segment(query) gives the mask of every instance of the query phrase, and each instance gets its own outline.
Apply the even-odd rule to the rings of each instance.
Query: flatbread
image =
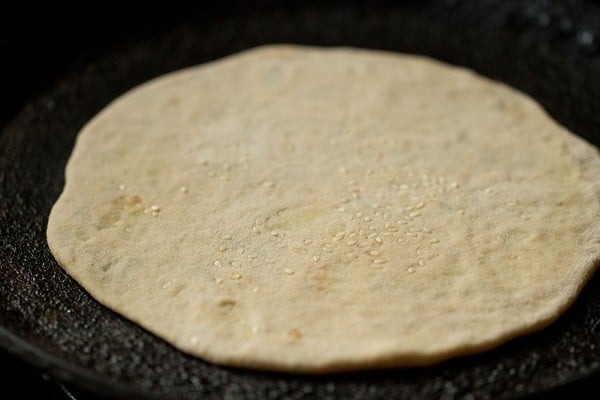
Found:
[[[600,255],[600,158],[596,149],[553,121],[536,102],[513,89],[465,70],[422,57],[347,48],[326,49],[294,46],[266,46],[246,51],[214,62],[172,73],[137,87],[111,103],[82,129],[66,169],[66,184],[49,217],[47,236],[50,249],[62,267],[99,301],[184,351],[215,363],[253,368],[311,373],[369,368],[427,365],[452,357],[490,349],[509,339],[544,327],[564,312],[593,273]]]

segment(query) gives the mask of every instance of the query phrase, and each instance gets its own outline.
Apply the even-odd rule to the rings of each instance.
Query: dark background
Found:
[[[115,49],[140,40],[148,40],[172,29],[183,21],[201,24],[214,17],[243,12],[239,2],[216,3],[208,2],[193,6],[172,3],[168,6],[144,4],[139,9],[107,3],[85,3],[67,8],[53,4],[37,6],[21,4],[10,10],[0,10],[0,126],[4,126],[18,114],[32,98],[37,98],[52,89],[58,82],[82,71],[92,62]],[[562,20],[551,13],[537,12],[534,8],[530,14],[515,18],[515,29],[525,29],[522,24],[536,25],[536,36],[543,39],[556,34],[556,39],[550,40],[547,48],[538,51],[560,52],[567,47],[578,57],[566,59],[565,63],[576,58],[583,77],[590,74],[599,73],[600,29],[599,19],[580,17],[584,24],[577,24],[574,17]],[[44,372],[2,349],[0,353],[0,389],[5,393],[14,389],[17,394],[14,398],[23,398],[29,395],[48,399],[68,398],[60,383],[52,378],[43,378]],[[551,395],[560,397],[577,395],[592,398],[600,396],[599,376],[594,375],[533,397],[545,398]],[[584,97],[589,99],[580,112],[590,116],[589,107],[596,108],[600,114],[600,89],[594,87]],[[563,4],[567,7],[580,2],[536,1],[534,5],[548,6],[551,10]],[[253,7],[253,12],[270,9],[277,1],[263,1]],[[574,129],[587,125],[584,119],[573,118],[564,122]],[[68,384],[67,388],[79,398],[95,398],[89,394]],[[600,8],[593,2],[581,2],[583,10],[594,9],[600,16]],[[460,1],[432,2],[449,9],[459,6]],[[562,106],[560,100],[549,100],[546,105],[557,110]],[[301,2],[288,0],[289,14]],[[430,2],[413,1],[414,8]],[[600,131],[598,126],[596,132],[585,131],[591,137]],[[544,93],[544,89],[532,87],[532,91]],[[373,2],[376,6],[384,6],[386,2]],[[331,41],[335,43],[335,33],[331,33]],[[443,12],[439,23],[445,23]],[[494,67],[489,67],[489,73],[494,74]],[[524,77],[514,77],[516,82]],[[543,72],[552,75],[552,70]],[[565,82],[555,82],[559,86]]]
[[[166,7],[140,4],[139,8],[125,7],[117,3],[93,2],[77,3],[68,7],[61,6],[59,1],[36,5],[23,3],[11,5],[9,9],[0,10],[0,69],[1,73],[0,84],[2,91],[0,107],[0,123],[4,124],[19,111],[29,99],[48,90],[61,79],[84,68],[91,61],[101,56],[104,52],[125,40],[133,42],[137,39],[155,36],[191,16],[199,17],[212,12],[226,12],[226,6],[220,6],[215,2],[207,2],[206,6],[198,6],[173,5]]]

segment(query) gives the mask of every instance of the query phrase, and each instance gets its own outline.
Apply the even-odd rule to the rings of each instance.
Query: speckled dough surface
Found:
[[[113,102],[82,129],[67,168],[65,189],[52,210],[48,225],[48,244],[59,263],[99,301],[189,353],[220,364],[300,372],[320,372],[390,366],[426,365],[451,357],[489,349],[515,336],[544,327],[558,317],[571,303],[597,266],[600,250],[600,160],[597,150],[552,121],[535,102],[514,90],[461,69],[424,58],[365,50],[270,46],[250,50],[219,61],[173,73],[140,86]]]

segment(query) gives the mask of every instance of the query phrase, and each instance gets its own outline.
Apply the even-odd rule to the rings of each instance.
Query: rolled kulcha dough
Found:
[[[511,88],[468,71],[422,57],[348,48],[327,49],[291,46],[267,46],[157,78],[117,98],[82,129],[66,169],[66,184],[49,217],[47,241],[59,264],[97,300],[188,353],[218,364],[306,373],[431,364],[451,357],[482,351],[550,324],[569,306],[597,267],[600,251],[600,160],[597,150],[554,122],[533,100]]]

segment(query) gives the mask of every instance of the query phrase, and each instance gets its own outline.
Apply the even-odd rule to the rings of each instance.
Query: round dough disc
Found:
[[[47,238],[53,254],[66,271],[99,301],[188,353],[219,364],[309,373],[380,367],[426,365],[456,356],[486,350],[515,337],[547,326],[569,306],[597,266],[600,252],[600,158],[596,149],[554,122],[537,103],[515,90],[462,69],[421,57],[347,48],[326,49],[290,46],[270,46],[254,49],[213,62],[166,75],[133,89],[110,104],[82,129],[66,170],[66,185],[49,218]]]

